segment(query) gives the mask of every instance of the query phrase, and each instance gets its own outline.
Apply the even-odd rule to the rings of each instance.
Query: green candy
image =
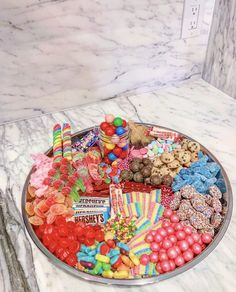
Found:
[[[118,127],[122,125],[123,121],[120,117],[116,117],[113,122],[114,126]]]
[[[104,271],[107,271],[111,269],[111,265],[109,264],[103,263],[102,266]]]

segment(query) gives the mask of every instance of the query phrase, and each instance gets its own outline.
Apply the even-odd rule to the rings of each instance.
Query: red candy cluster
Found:
[[[156,269],[160,274],[172,271],[190,261],[196,256],[200,254],[212,240],[211,235],[207,233],[203,234],[193,233],[191,226],[185,226],[179,222],[179,218],[177,214],[173,213],[172,209],[166,209],[164,212],[164,220],[162,224],[162,227],[156,230],[153,230],[146,235],[145,241],[150,244],[152,252],[149,256],[149,261],[156,263]]]
[[[86,225],[82,222],[75,223],[71,221],[66,222],[65,218],[62,216],[58,216],[53,224],[43,224],[39,226],[35,226],[35,232],[38,237],[42,242],[46,248],[58,258],[66,263],[71,266],[75,266],[77,264],[77,260],[76,253],[80,250],[80,246],[82,243],[88,246],[94,245],[96,239],[96,241],[100,242],[104,240],[104,233],[99,225]]]

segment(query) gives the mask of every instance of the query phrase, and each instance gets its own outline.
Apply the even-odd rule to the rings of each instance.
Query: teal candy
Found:
[[[119,258],[119,255],[115,255],[117,256],[113,256],[110,260],[111,265],[115,264]]]

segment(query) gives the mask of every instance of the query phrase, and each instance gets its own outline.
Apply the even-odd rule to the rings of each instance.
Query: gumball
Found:
[[[172,234],[168,236],[168,238],[174,245],[177,241],[177,239],[175,235],[173,234]]]
[[[166,252],[159,252],[159,261],[163,261],[168,260],[168,257]]]
[[[115,146],[114,144],[106,143],[105,146],[108,150],[112,150],[116,147]]]
[[[160,261],[159,263],[156,264],[156,269],[159,274],[162,274],[163,272]]]
[[[114,120],[114,115],[110,114],[106,114],[105,117],[105,121],[108,123],[112,123]]]
[[[181,251],[185,251],[188,250],[189,246],[188,242],[186,240],[182,240],[178,242],[178,245]]]
[[[119,136],[123,135],[125,133],[125,129],[122,127],[117,127],[116,130],[116,134]],[[123,148],[125,146],[124,144]]]
[[[176,214],[172,214],[170,217],[171,222],[175,223],[179,222],[179,216]]]
[[[191,249],[189,249],[183,252],[183,257],[186,262],[188,262],[192,260],[194,256],[194,255]]]
[[[186,236],[185,232],[183,230],[179,230],[176,232],[176,236],[178,240],[184,240]]]
[[[114,154],[112,153],[114,152],[112,152],[108,154],[108,158],[112,161],[116,160],[117,158],[118,157]]]
[[[161,267],[164,272],[169,272],[171,269],[170,264],[168,260],[165,260],[161,262]]]
[[[203,243],[209,244],[212,240],[212,236],[208,233],[204,233],[201,235],[201,239]]]
[[[166,228],[170,226],[170,222],[165,220],[164,220],[162,224],[162,227],[166,229],[168,229]]]
[[[166,250],[164,248],[160,248],[159,253],[166,253]],[[162,244],[162,242],[158,244],[161,246]]]
[[[184,229],[185,233],[189,235],[193,234],[192,233],[192,228],[189,226],[185,226]]]
[[[152,243],[154,240],[153,235],[150,233],[146,235],[145,240],[147,243]]]
[[[122,125],[122,127],[126,128],[127,127],[127,123],[126,120],[123,120]]]
[[[200,235],[198,233],[194,233],[193,232],[192,237],[194,241],[194,242],[198,242],[200,238]]]
[[[155,252],[159,251],[160,249],[160,247],[158,243],[156,242],[152,242],[150,246],[150,249]]]
[[[147,265],[150,261],[150,259],[148,255],[146,254],[142,254],[144,255],[141,255],[140,259],[140,263],[143,265]]]
[[[194,254],[198,255],[199,254],[202,252],[202,248],[200,244],[196,243],[194,243],[191,247],[192,250]]]
[[[173,213],[173,212],[170,208],[166,208],[164,211],[163,216],[166,218],[170,218]]]
[[[107,136],[111,136],[115,134],[115,132],[113,128],[111,127],[107,127],[104,131]]]
[[[127,143],[123,148],[122,146],[122,150],[126,150],[130,147],[129,146]]]
[[[122,159],[125,159],[126,158],[128,154],[127,151],[123,151],[123,149],[119,157]]]
[[[197,243],[201,245],[203,244],[202,239],[201,241],[201,237]]]
[[[176,266],[174,261],[173,260],[169,260],[169,264],[170,264],[171,271],[175,270]]]
[[[175,249],[179,256],[181,253],[181,251],[179,247],[178,246],[174,246]]]
[[[162,242],[162,248],[166,249],[166,250],[170,248],[171,246],[172,248],[172,242],[170,240],[166,239]]]
[[[117,136],[119,135],[114,134],[111,138],[111,142],[114,144],[118,144],[120,140],[121,139]]]
[[[154,237],[155,242],[159,243],[160,242],[161,242],[163,238],[158,232]]]
[[[166,229],[168,235],[174,234],[175,231],[173,227],[172,226],[168,226]]]
[[[176,231],[179,230],[183,230],[183,225],[180,223],[176,223],[174,226],[174,228]]]
[[[122,149],[118,147],[116,147],[113,149],[113,153],[118,157],[121,155],[122,151]]]
[[[160,227],[162,228],[157,229],[157,233],[161,235],[163,237],[167,236],[167,232],[164,228]]]
[[[154,252],[153,252],[149,255],[150,261],[150,262],[155,263],[157,263],[158,259],[158,253]]]
[[[175,259],[178,255],[177,251],[176,251],[175,247],[170,247],[167,251],[168,258],[171,259]]]
[[[104,131],[105,131],[105,129],[109,127],[109,124],[106,122],[102,122],[100,125],[101,130]]]
[[[151,232],[150,230],[150,234],[154,237],[156,234],[157,233],[156,230],[152,230]]]
[[[179,267],[184,265],[185,261],[183,257],[179,255],[179,257],[178,255],[175,259],[175,263],[177,267],[178,266]]]
[[[191,235],[187,235],[189,236],[186,236],[185,240],[187,241],[190,246],[194,244],[194,240]]]
[[[123,121],[120,117],[116,117],[113,122],[114,126],[119,127],[122,125]]]

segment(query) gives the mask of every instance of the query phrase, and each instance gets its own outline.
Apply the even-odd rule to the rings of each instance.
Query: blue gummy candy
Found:
[[[119,241],[116,245],[120,248],[128,252],[130,249],[128,245],[124,243],[120,242]]]
[[[110,260],[110,264],[112,265],[116,263],[119,258],[119,255],[115,255],[117,256],[113,256]]]
[[[225,193],[226,191],[226,186],[223,178],[219,178],[216,182],[217,183],[215,183],[222,193]]]

